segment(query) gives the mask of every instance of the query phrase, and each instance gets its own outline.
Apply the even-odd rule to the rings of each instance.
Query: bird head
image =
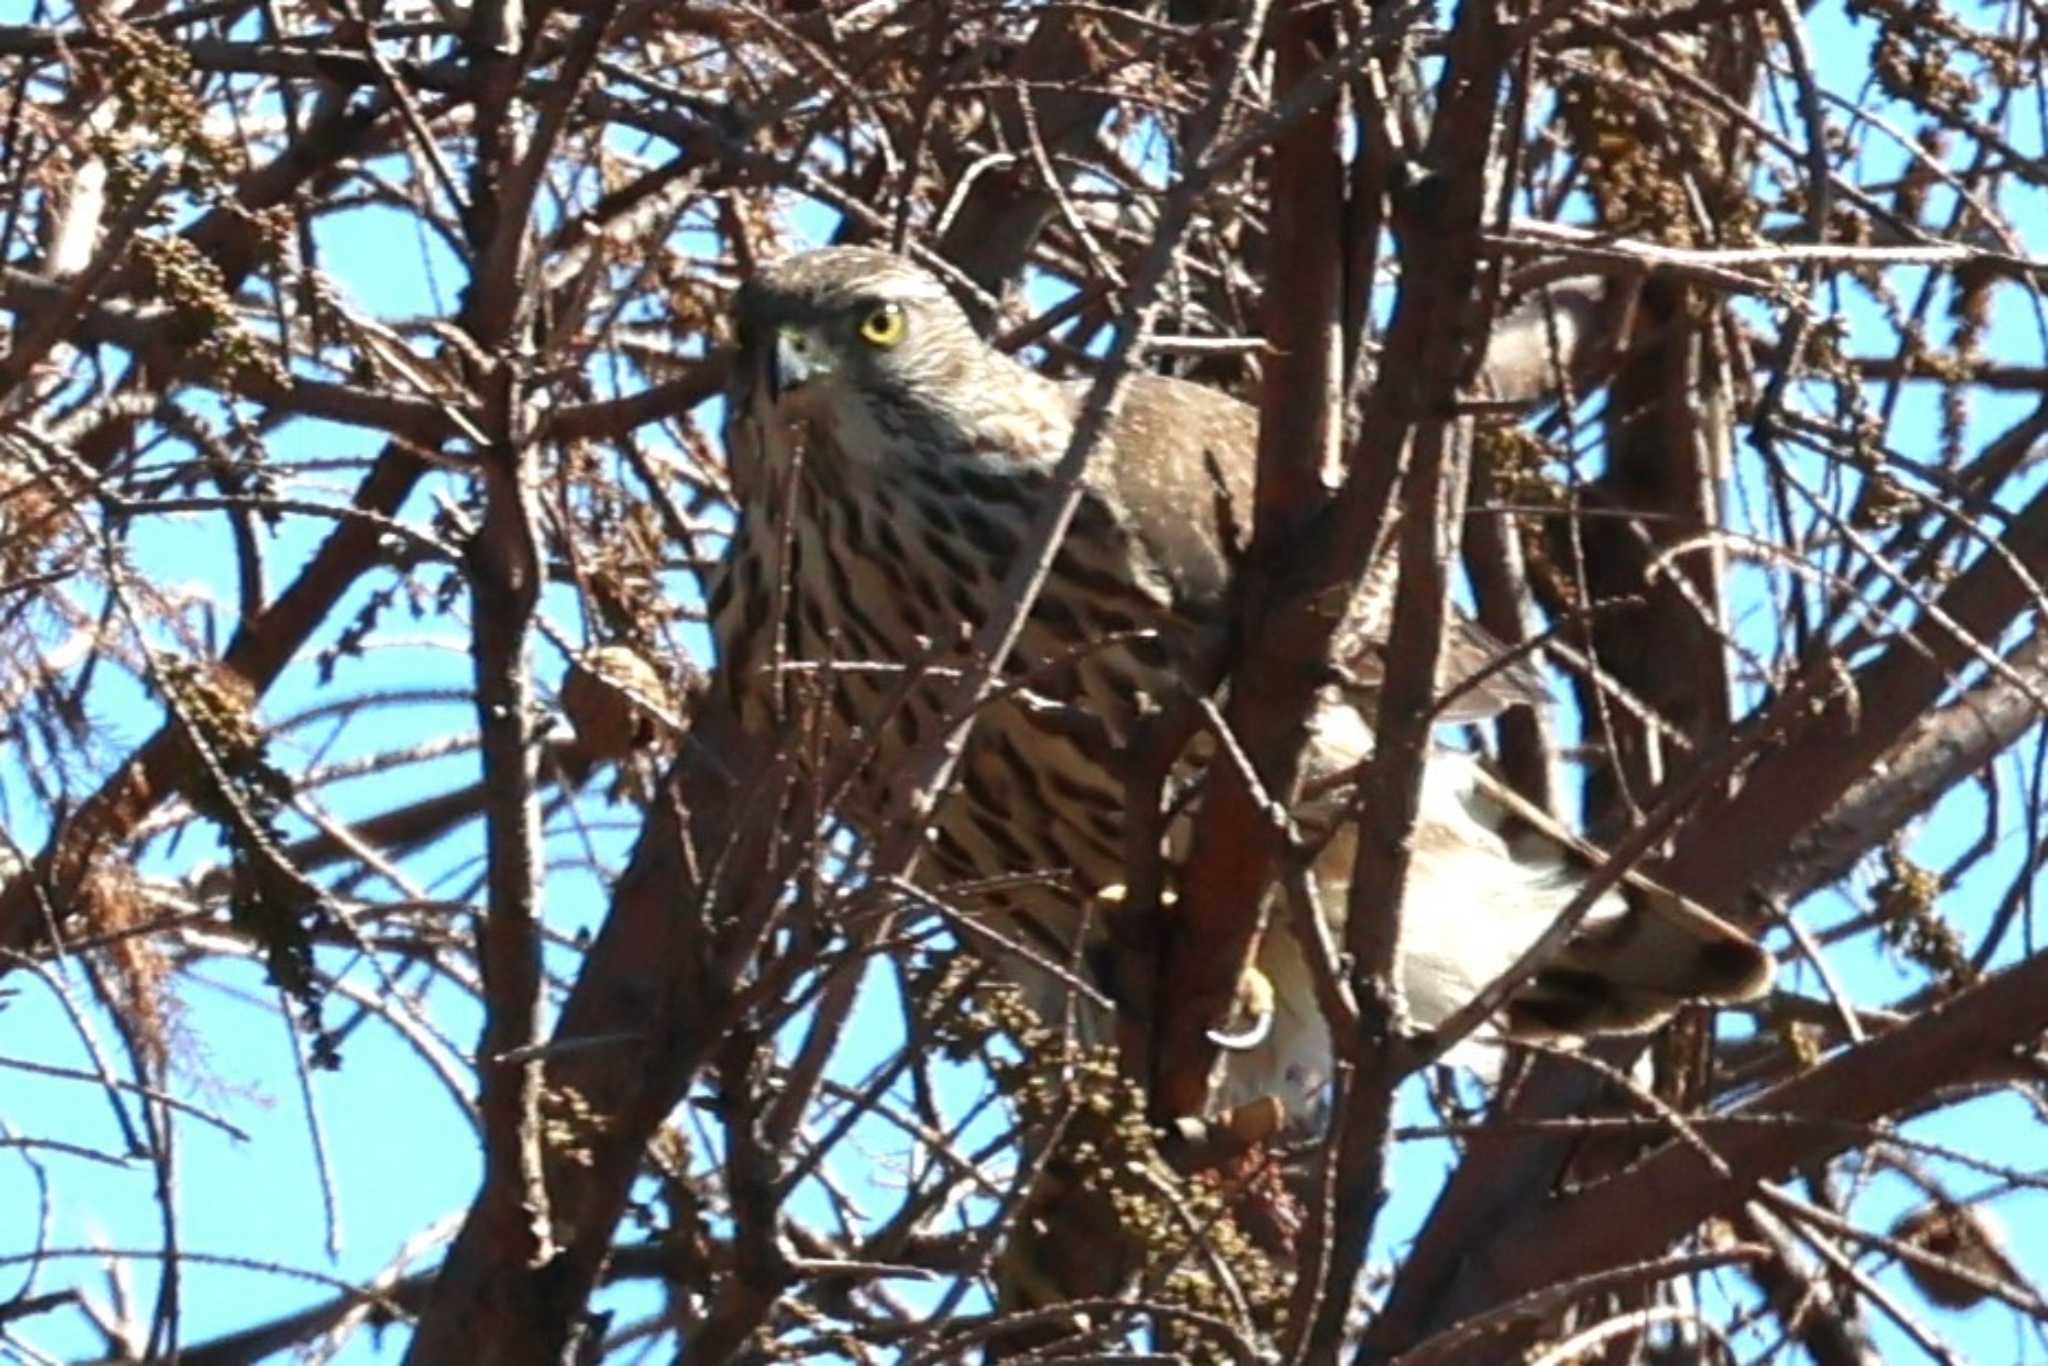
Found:
[[[740,397],[785,419],[844,421],[853,405],[870,410],[887,406],[905,414],[955,404],[976,368],[987,365],[992,355],[937,277],[899,257],[862,248],[830,248],[799,254],[762,269],[741,288],[735,306],[740,342]]]

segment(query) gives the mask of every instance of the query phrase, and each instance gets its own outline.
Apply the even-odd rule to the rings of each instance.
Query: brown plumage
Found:
[[[742,343],[726,437],[740,516],[712,607],[725,678],[752,729],[788,737],[820,722],[827,741],[860,737],[874,747],[850,814],[861,823],[883,807],[879,788],[903,755],[940,725],[940,674],[988,614],[1070,435],[1086,384],[1052,382],[985,344],[935,277],[903,260],[866,249],[827,249],[784,260],[745,284],[735,305]],[[1085,496],[1007,668],[1013,688],[978,713],[951,793],[937,809],[923,880],[934,888],[1003,879],[960,901],[1026,948],[1005,961],[1053,1019],[1065,994],[1057,979],[1020,961],[1031,953],[1068,961],[1089,895],[1123,879],[1124,743],[1150,700],[1172,697],[1222,615],[1240,529],[1248,528],[1258,417],[1248,405],[1197,384],[1140,374],[1087,468]],[[1404,920],[1403,985],[1420,1024],[1442,1019],[1506,966],[1572,896],[1589,852],[1495,783],[1469,757],[1446,752],[1430,761]],[[1507,1012],[1510,1031],[1535,1035],[1641,1029],[1687,998],[1744,999],[1764,988],[1770,961],[1744,934],[1639,877],[1600,904],[1571,947],[1522,991]],[[1231,1058],[1227,1098],[1273,1093],[1302,1105],[1328,1077],[1329,1044],[1297,946],[1276,929],[1258,958],[1274,989],[1274,1026],[1263,1043]],[[1352,771],[1371,749],[1358,690],[1371,690],[1389,575],[1379,574],[1356,596],[1345,675],[1310,719],[1309,785]],[[1353,852],[1349,786],[1328,781],[1298,816],[1332,836],[1315,870],[1331,913],[1340,915]],[[1542,698],[1540,677],[1511,667],[1475,690],[1461,715],[1483,715]],[[1451,640],[1447,684],[1486,663],[1487,638],[1462,623]],[[1182,789],[1200,773],[1201,746],[1176,775]],[[1169,855],[1185,840],[1185,819],[1169,833]]]

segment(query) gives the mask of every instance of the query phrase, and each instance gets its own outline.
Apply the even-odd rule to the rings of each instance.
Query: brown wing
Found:
[[[1177,608],[1199,620],[1221,609],[1228,588],[1233,560],[1249,537],[1259,420],[1255,408],[1213,389],[1169,377],[1141,374],[1133,377],[1102,452],[1091,462],[1091,482],[1116,511],[1174,594]],[[1082,381],[1067,386],[1077,410],[1089,383]]]
[[[1203,385],[1146,373],[1133,378],[1102,456],[1092,463],[1094,483],[1118,511],[1173,591],[1178,609],[1199,621],[1222,609],[1234,559],[1244,550],[1251,533],[1259,417],[1252,406]],[[1444,645],[1443,685],[1447,690],[1483,673],[1485,677],[1445,711],[1448,722],[1484,719],[1516,705],[1543,705],[1550,698],[1542,674],[1525,658],[1503,662],[1508,649],[1463,612],[1453,610]],[[1336,654],[1367,713],[1384,669],[1383,644],[1390,619],[1397,560],[1384,555],[1368,575],[1360,609],[1336,644]],[[1068,387],[1077,408],[1088,384],[1083,380]]]
[[[1510,657],[1509,647],[1454,605],[1445,624],[1438,675],[1439,695],[1450,695],[1440,718],[1444,722],[1470,722],[1488,719],[1516,705],[1544,707],[1552,700],[1546,680],[1528,655]],[[1395,554],[1383,554],[1368,573],[1356,610],[1334,648],[1353,701],[1370,719],[1386,669],[1385,647],[1397,588],[1399,559]]]

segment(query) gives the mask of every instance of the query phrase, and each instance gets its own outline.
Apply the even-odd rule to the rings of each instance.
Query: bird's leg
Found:
[[[1151,911],[1163,911],[1178,899],[1172,890],[1155,893],[1150,908],[1139,907],[1129,884],[1117,883],[1098,889],[1089,900],[1089,914],[1104,932],[1087,950],[1088,968],[1097,985],[1110,997],[1117,1010],[1120,1027],[1127,1020],[1146,1021],[1154,997],[1155,979],[1148,950],[1151,942],[1148,922]]]
[[[1116,1002],[1119,1055],[1127,1076],[1142,1079],[1150,1073],[1150,1036],[1157,995],[1157,977],[1162,958],[1162,918],[1175,895],[1166,887],[1167,862],[1164,850],[1167,783],[1190,738],[1197,732],[1200,713],[1192,698],[1177,699],[1163,707],[1143,695],[1133,699],[1140,712],[1124,747],[1125,771],[1124,833],[1126,883],[1097,895],[1106,937],[1099,980]]]

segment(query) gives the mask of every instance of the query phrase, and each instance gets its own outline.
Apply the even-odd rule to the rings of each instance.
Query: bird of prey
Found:
[[[949,720],[941,713],[966,632],[986,622],[1073,432],[1087,382],[1055,382],[986,344],[934,274],[873,249],[827,248],[782,259],[745,282],[735,302],[740,345],[725,434],[738,518],[711,604],[724,681],[750,730],[792,743],[801,727],[866,749],[849,808],[870,836],[902,757]],[[1200,642],[1223,620],[1238,529],[1249,527],[1257,411],[1212,388],[1140,373],[1086,467],[1084,495],[994,696],[975,714],[951,791],[934,812],[920,881],[1004,933],[1016,950],[997,954],[1051,1021],[1061,1021],[1072,990],[1038,964],[1070,962],[1090,898],[1125,881],[1127,744],[1147,710],[1185,686]],[[1589,851],[1502,790],[1472,757],[1445,749],[1428,762],[1403,915],[1401,977],[1412,1020],[1429,1027],[1469,1000],[1547,929],[1583,882]],[[1601,899],[1571,942],[1509,1002],[1500,1025],[1509,1035],[1550,1037],[1646,1029],[1687,999],[1746,1000],[1767,985],[1770,957],[1735,927],[1635,876]],[[1278,915],[1256,958],[1273,994],[1264,1039],[1228,1056],[1220,1097],[1229,1103],[1273,1095],[1304,1111],[1329,1079],[1332,1051],[1304,956]],[[1332,684],[1310,722],[1305,791],[1323,791],[1297,818],[1326,837],[1312,871],[1326,916],[1341,917],[1355,852],[1352,781],[1373,742],[1355,674],[1378,667],[1361,645],[1348,687]],[[1533,681],[1511,669],[1474,691],[1477,713],[1532,699]],[[1389,575],[1371,575],[1351,619],[1383,622]],[[1468,627],[1453,642],[1453,672],[1473,673],[1481,636]],[[1184,813],[1166,832],[1169,878],[1189,834]],[[1202,761],[1193,749],[1178,777],[1194,782]]]

